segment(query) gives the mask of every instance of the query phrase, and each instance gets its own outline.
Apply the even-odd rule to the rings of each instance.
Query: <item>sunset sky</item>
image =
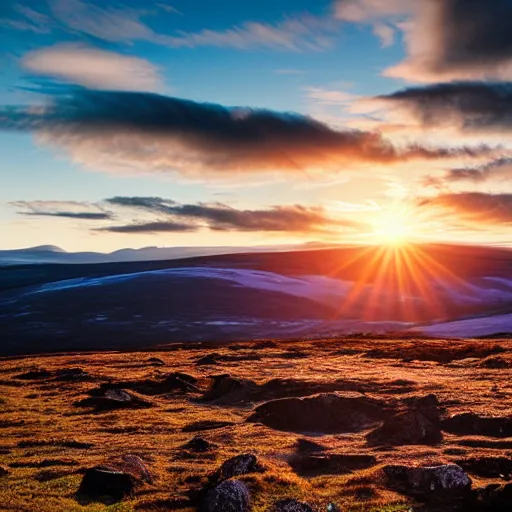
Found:
[[[2,0],[0,4],[0,151],[0,250],[52,244],[70,251],[112,251],[124,247],[222,245],[264,245],[290,243],[379,243],[394,239],[512,245],[512,0],[219,0]]]

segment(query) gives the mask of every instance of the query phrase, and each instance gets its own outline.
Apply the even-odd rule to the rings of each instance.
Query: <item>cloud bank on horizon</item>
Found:
[[[508,22],[512,16],[512,0],[386,0],[323,0],[319,2],[282,0],[271,6],[227,2],[225,8],[201,17],[198,8],[208,9],[205,0],[192,0],[191,6],[165,1],[11,0],[2,5],[0,17],[4,41],[16,47],[15,54],[5,54],[7,77],[0,85],[0,130],[11,138],[32,134],[36,150],[51,160],[56,155],[78,174],[90,169],[91,191],[81,194],[62,184],[37,199],[37,189],[27,182],[25,198],[15,184],[4,196],[4,214],[0,209],[0,220],[14,232],[17,227],[59,218],[74,221],[75,229],[94,233],[97,240],[110,234],[176,234],[189,238],[206,231],[211,240],[220,233],[281,233],[304,241],[310,235],[354,240],[371,232],[372,218],[388,210],[404,210],[429,219],[425,233],[435,224],[439,238],[458,233],[462,240],[477,233],[496,243],[508,243],[502,232],[512,219],[512,144],[509,140],[512,123],[512,37]],[[331,207],[334,201],[356,204],[372,201],[379,206],[361,216],[357,210],[340,213]],[[128,179],[142,180],[150,195],[137,194],[137,184],[125,188]],[[160,199],[160,181],[174,184],[168,195],[176,200]],[[218,192],[233,198],[220,202],[214,198]],[[92,192],[107,185],[109,190],[99,197]],[[197,78],[204,68],[207,72],[200,84]],[[362,51],[373,44],[371,55]]]

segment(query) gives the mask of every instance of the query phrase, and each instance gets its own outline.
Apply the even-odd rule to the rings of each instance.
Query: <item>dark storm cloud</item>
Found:
[[[286,206],[276,206],[265,209],[253,210],[242,210],[220,203],[206,204],[202,203],[194,204],[180,204],[168,199],[153,197],[114,197],[105,201],[110,205],[142,209],[153,214],[165,214],[176,219],[186,219],[190,222],[197,222],[216,231],[238,231],[299,232],[318,231],[334,227],[354,229],[360,227],[360,223],[355,222],[344,219],[331,219],[322,207],[306,207],[298,205]]]
[[[512,16],[512,0],[422,0],[415,3],[416,11],[411,20],[405,25],[405,40],[409,56],[404,62],[387,71],[388,75],[405,78],[414,81],[438,81],[441,77],[454,79],[510,76],[512,60],[512,32],[509,27]],[[404,5],[412,1],[404,0]]]
[[[489,82],[452,82],[420,87],[407,88],[389,95],[380,96],[376,99],[404,108],[409,112],[423,125],[429,127],[449,124],[457,127],[464,131],[485,131],[508,130],[512,128],[512,82],[497,83]]]
[[[501,223],[512,224],[512,194],[491,194],[475,192],[466,192],[462,193],[452,193],[442,194],[432,198],[424,199],[419,200],[419,205],[429,207],[438,207],[444,210],[448,210],[464,221],[469,221],[478,224],[499,224]]]
[[[230,108],[214,104],[198,103],[186,100],[147,93],[75,90],[68,96],[58,96],[52,105],[40,112],[33,109],[6,108],[0,111],[0,128],[37,131],[41,141],[67,150],[75,161],[91,167],[105,167],[109,170],[133,170],[138,173],[175,171],[191,176],[211,173],[218,175],[271,171],[339,171],[351,163],[388,164],[415,159],[435,159],[474,155],[471,149],[426,148],[416,145],[398,149],[378,133],[352,130],[337,130],[311,118],[297,114],[244,108]]]

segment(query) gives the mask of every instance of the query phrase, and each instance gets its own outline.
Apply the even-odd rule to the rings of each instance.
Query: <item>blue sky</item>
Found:
[[[434,23],[450,12],[413,11],[407,2],[393,0],[386,4],[372,0],[277,0],[271,1],[129,0],[11,0],[3,2],[0,12],[1,77],[0,82],[0,149],[2,153],[0,199],[1,249],[53,244],[72,250],[110,251],[123,247],[190,245],[246,245],[320,240],[334,242],[371,241],[400,225],[400,232],[442,240],[457,238],[482,243],[508,243],[509,222],[508,138],[494,126],[475,134],[460,123],[469,112],[454,110],[449,121],[429,126],[413,87],[422,88],[421,95],[435,94],[432,83],[480,83],[491,89],[498,80],[507,86],[508,55],[458,64],[430,46],[423,24]],[[217,105],[237,126],[227,135],[208,120],[211,112],[194,106],[205,102]],[[487,173],[485,179],[455,179],[450,172],[460,167],[477,173],[486,165],[500,166],[500,173]],[[288,119],[292,136],[282,141],[279,125],[288,111],[309,117]],[[189,108],[186,129],[171,118],[178,108]],[[426,47],[428,66],[420,67],[416,47]],[[484,49],[493,32],[485,25],[479,34]],[[165,119],[158,119],[157,94],[164,98]],[[447,91],[446,105],[453,109],[455,95],[468,91]],[[140,199],[127,206],[109,200],[118,197]],[[486,204],[495,204],[499,194],[500,215],[486,210]],[[233,139],[241,123],[242,148]],[[331,147],[326,138],[344,147],[343,151]],[[409,95],[396,98],[393,93],[405,89]],[[164,199],[150,205],[143,198]],[[270,151],[274,140],[281,154]],[[469,95],[482,94],[481,89],[471,89]],[[303,128],[311,131],[311,137],[301,135]],[[455,34],[462,42],[466,34]]]

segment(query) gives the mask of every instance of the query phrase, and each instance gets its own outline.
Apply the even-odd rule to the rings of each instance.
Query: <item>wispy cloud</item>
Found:
[[[23,67],[35,74],[58,79],[96,89],[136,90],[147,91],[155,91],[163,89],[163,82],[160,76],[158,68],[144,59],[96,49],[80,45],[62,44],[32,51],[25,55],[21,62]]]
[[[113,219],[113,214],[100,206],[100,205],[82,202],[68,201],[17,201],[9,203],[10,206],[19,209],[18,213],[22,215],[41,217],[52,217],[73,219],[82,220],[92,220],[97,221]]]

